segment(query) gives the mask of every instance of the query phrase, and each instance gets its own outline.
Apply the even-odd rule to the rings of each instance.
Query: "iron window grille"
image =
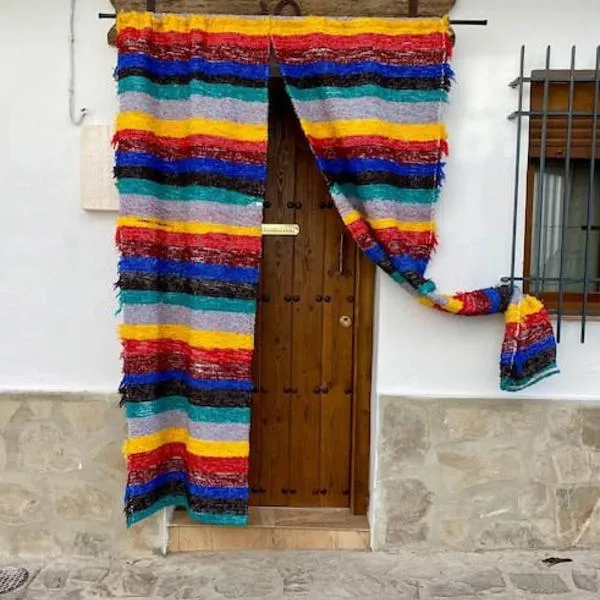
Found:
[[[595,70],[577,70],[577,51],[575,46],[571,48],[570,67],[566,70],[551,69],[552,49],[547,46],[545,68],[525,75],[525,46],[521,50],[519,75],[510,85],[518,91],[518,109],[508,117],[517,123],[517,139],[512,231],[511,273],[503,280],[512,283],[521,282],[525,291],[539,297],[557,318],[556,337],[560,343],[564,315],[577,315],[581,320],[580,341],[585,342],[587,317],[600,314],[600,134],[600,46],[596,52]],[[518,239],[522,168],[521,159],[524,151],[528,152],[526,177],[525,240]],[[524,242],[523,275],[517,276],[517,249]],[[523,132],[528,124],[529,146],[524,149]],[[526,87],[529,94],[528,102],[524,96]]]

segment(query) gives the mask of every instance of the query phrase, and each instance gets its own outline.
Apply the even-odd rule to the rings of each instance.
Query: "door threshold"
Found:
[[[367,517],[363,515],[352,515],[349,509],[273,507],[250,507],[249,512],[249,524],[245,527],[229,527],[205,525],[192,521],[184,511],[175,511],[169,530],[169,551],[174,552],[220,551],[227,550],[318,550],[370,550],[370,533]]]

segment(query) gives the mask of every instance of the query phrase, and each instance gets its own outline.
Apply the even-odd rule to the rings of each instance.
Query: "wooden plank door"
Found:
[[[270,93],[268,179],[264,216],[265,223],[298,224],[298,236],[264,236],[260,299],[256,330],[255,381],[251,435],[250,482],[252,504],[263,506],[350,507],[352,448],[352,398],[355,271],[358,251],[335,209],[289,100],[280,83],[273,82]]]

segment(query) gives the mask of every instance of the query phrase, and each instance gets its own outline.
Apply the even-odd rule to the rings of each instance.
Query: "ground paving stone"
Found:
[[[583,600],[597,597],[600,583],[598,554],[593,552],[562,553],[561,558],[570,558],[572,562],[550,566],[542,561],[553,554],[537,552],[501,552],[474,554],[444,553],[440,554],[339,552],[261,552],[263,551],[175,555],[134,560],[74,560],[48,561],[46,565],[23,562],[10,564],[29,568],[34,575],[14,600],[138,600],[144,598],[151,600],[315,600],[472,600],[541,600],[546,599]]]

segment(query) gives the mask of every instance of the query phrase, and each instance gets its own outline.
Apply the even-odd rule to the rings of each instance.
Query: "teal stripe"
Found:
[[[127,527],[130,527],[142,520],[152,515],[162,509],[171,506],[187,506],[187,498],[182,495],[169,495],[160,499],[146,509],[127,515]]]
[[[127,402],[125,405],[125,414],[127,418],[132,418],[145,417],[161,413],[170,410],[181,410],[187,412],[189,418],[193,421],[197,422],[220,423],[233,423],[250,424],[250,408],[228,407],[206,407],[193,405],[184,396],[166,396],[147,402]]]
[[[377,201],[379,200],[405,203],[432,204],[437,202],[440,193],[440,189],[415,189],[399,188],[384,184],[374,184],[358,185],[351,183],[346,183],[342,184],[334,184],[331,191],[335,194],[341,194],[349,198],[361,201]]]
[[[188,508],[188,513],[192,520],[206,524],[240,526],[246,525],[248,521],[247,515],[221,514],[202,512],[196,512],[190,509],[187,497],[183,495],[169,495],[160,499],[146,509],[136,512],[127,516],[127,527],[129,527],[162,509],[171,506],[182,506]]]
[[[514,392],[519,391],[527,388],[542,380],[560,373],[560,371],[555,363],[551,363],[542,371],[522,380],[515,381],[510,377],[505,376],[501,378],[501,391]]]
[[[207,83],[195,80],[186,85],[178,84],[158,84],[149,80],[142,76],[129,76],[118,80],[118,93],[133,92],[143,92],[155,98],[165,100],[183,100],[188,99],[193,95],[201,95],[214,98],[233,98],[249,102],[257,102],[266,103],[268,99],[267,87],[257,88],[253,88],[221,83]]]
[[[182,306],[192,309],[197,310],[230,312],[252,314],[256,312],[256,300],[222,298],[205,296],[198,296],[182,293],[149,291],[125,290],[120,291],[120,299],[123,304],[164,304]]]
[[[443,90],[394,90],[371,84],[366,85],[349,87],[329,87],[325,86],[305,89],[299,88],[292,86],[287,86],[291,97],[296,100],[303,101],[321,100],[329,98],[358,98],[377,97],[387,101],[402,103],[446,102],[449,94]]]
[[[207,201],[230,205],[246,206],[262,202],[262,198],[222,188],[196,185],[182,187],[156,183],[148,180],[129,178],[122,178],[116,183],[118,191],[122,194],[135,194],[154,197],[160,200],[191,201]]]
[[[202,523],[227,526],[243,526],[248,524],[248,515],[220,514],[201,512],[195,512],[189,509],[188,513],[192,520]]]

